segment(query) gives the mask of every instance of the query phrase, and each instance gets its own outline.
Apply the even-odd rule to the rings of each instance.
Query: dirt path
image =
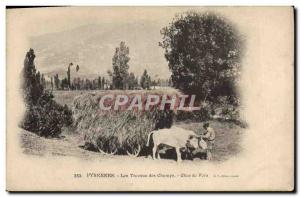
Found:
[[[22,130],[24,131],[21,131],[22,147],[24,149],[24,153],[42,156],[46,155],[65,156],[71,156],[83,158],[86,158],[98,156],[98,154],[94,152],[85,150],[82,148],[80,148],[80,142],[78,142],[78,137],[75,136],[77,135],[64,135],[64,137],[60,138],[53,138],[49,139],[41,137],[33,133],[26,131]]]

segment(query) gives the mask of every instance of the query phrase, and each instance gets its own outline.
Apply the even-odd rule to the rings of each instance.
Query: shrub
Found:
[[[187,121],[187,120],[200,122],[201,121],[205,121],[209,119],[210,119],[210,113],[208,108],[206,107],[204,107],[199,110],[195,111],[178,111],[176,116],[176,120],[179,121]]]
[[[62,130],[62,126],[68,126],[72,124],[72,113],[66,105],[62,106],[56,103],[53,99],[53,95],[49,92],[45,91],[38,100],[36,105],[28,105],[25,114],[24,118],[21,124],[21,127],[27,130],[35,133],[41,136],[48,137],[58,137]]]

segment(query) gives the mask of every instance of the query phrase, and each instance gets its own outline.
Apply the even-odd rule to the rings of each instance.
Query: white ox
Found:
[[[152,152],[153,156],[153,159],[156,159],[156,154],[158,146],[161,144],[167,145],[175,148],[177,156],[177,161],[181,163],[181,154],[180,149],[182,148],[186,148],[187,143],[189,143],[192,147],[196,148],[207,149],[207,145],[205,141],[203,141],[201,136],[197,135],[194,131],[188,130],[178,127],[173,126],[173,127],[167,129],[163,129],[155,130],[149,133],[148,135],[147,146],[149,146],[151,135],[152,135],[153,140],[153,144],[154,144]],[[160,159],[159,153],[158,155],[158,159]]]

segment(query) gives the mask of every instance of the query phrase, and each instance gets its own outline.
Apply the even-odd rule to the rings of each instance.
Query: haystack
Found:
[[[122,91],[106,91],[105,93],[101,92],[83,94],[74,98],[72,112],[73,110],[74,123],[77,129],[76,131],[82,135],[85,143],[94,146],[95,149],[103,153],[118,154],[128,154],[137,156],[142,148],[146,145],[148,134],[154,130],[159,118],[164,117],[165,111],[159,110],[157,106],[150,110],[143,111],[133,110],[101,110],[99,103],[102,96],[109,94],[122,94]],[[138,94],[145,98],[148,94],[166,94],[166,91],[126,91],[126,95],[129,95],[129,100]],[[176,91],[168,91],[167,95],[176,94],[180,94]]]

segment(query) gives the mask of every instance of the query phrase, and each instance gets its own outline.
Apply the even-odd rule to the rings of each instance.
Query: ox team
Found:
[[[209,126],[209,123],[204,123],[203,127],[205,131],[202,135],[198,135],[193,131],[184,129],[179,127],[173,126],[170,128],[154,130],[148,134],[147,146],[150,146],[151,135],[152,136],[153,144],[152,155],[153,159],[160,159],[160,154],[158,153],[158,149],[159,145],[163,144],[173,148],[175,148],[177,156],[177,161],[181,163],[181,150],[184,149],[188,152],[192,151],[192,155],[196,155],[199,152],[205,150],[207,155],[206,158],[211,161],[212,157],[212,151],[214,147],[215,135],[213,128]]]

